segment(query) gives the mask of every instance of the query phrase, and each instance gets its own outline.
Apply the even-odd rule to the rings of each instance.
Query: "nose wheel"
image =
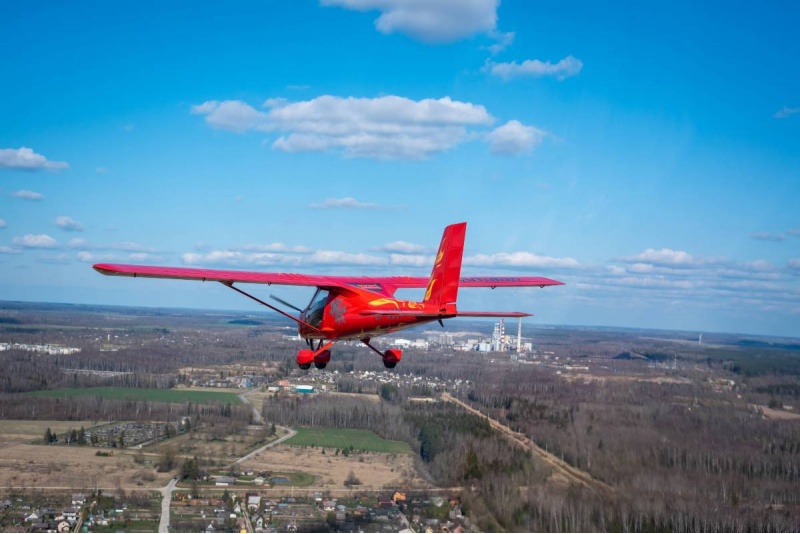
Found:
[[[318,369],[325,369],[331,358],[330,346],[331,348],[335,342],[330,342],[323,345],[321,341],[319,346],[316,350],[304,349],[298,351],[296,361],[300,369],[305,370],[309,370],[312,364]]]

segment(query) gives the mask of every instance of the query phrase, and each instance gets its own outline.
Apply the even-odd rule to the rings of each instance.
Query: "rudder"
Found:
[[[463,222],[447,226],[444,231],[440,245],[423,302],[429,304],[435,304],[442,312],[450,305],[455,306],[458,291],[467,223]]]

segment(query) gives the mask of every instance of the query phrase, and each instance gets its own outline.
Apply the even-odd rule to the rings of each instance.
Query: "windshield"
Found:
[[[306,312],[306,322],[315,327],[319,327],[323,317],[324,310],[328,297],[328,291],[319,289],[315,294],[310,303]]]

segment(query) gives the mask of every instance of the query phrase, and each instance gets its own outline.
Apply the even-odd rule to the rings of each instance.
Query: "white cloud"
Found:
[[[339,151],[345,156],[384,159],[422,159],[447,150],[470,138],[471,128],[490,126],[494,119],[483,106],[453,100],[449,98],[414,100],[392,95],[373,98],[340,97],[325,95],[306,101],[290,102],[280,99],[269,99],[263,104],[269,111],[260,111],[240,101],[209,102],[193,107],[193,113],[205,115],[205,120],[210,126],[236,132],[255,131],[274,131],[283,134],[271,144],[274,149],[289,152],[316,152]]]
[[[203,254],[195,253],[186,253],[181,256],[183,262],[190,265],[212,265],[216,264],[221,265],[239,266],[258,265],[298,265],[301,261],[301,257],[286,254],[254,252],[250,253],[244,253],[239,251],[223,250],[214,250]]]
[[[15,247],[1,246],[0,247],[0,254],[19,254],[21,253],[21,249]]]
[[[705,258],[694,256],[686,252],[664,248],[659,250],[648,248],[643,252],[634,256],[623,258],[620,260],[630,263],[643,263],[680,268],[690,268],[705,265],[713,264],[722,262],[722,258]]]
[[[25,248],[54,248],[58,246],[58,242],[53,238],[45,234],[27,234],[22,237],[17,237],[13,238],[12,243],[17,246]]]
[[[373,250],[377,251],[404,254],[418,254],[426,251],[427,250],[424,246],[403,241],[395,241],[373,249]]]
[[[386,265],[388,261],[384,258],[361,253],[355,254],[339,251],[317,251],[309,256],[308,262],[313,264],[334,265]]]
[[[343,198],[329,198],[320,203],[314,203],[310,205],[311,208],[320,209],[336,208],[359,209],[377,209],[382,207],[381,205],[369,202],[361,202],[352,197],[345,197]]]
[[[33,201],[39,201],[44,199],[44,195],[40,193],[28,190],[21,190],[11,194],[11,196],[24,200]]]
[[[492,55],[496,55],[504,50],[513,43],[515,36],[515,32],[505,32],[507,33],[493,31],[488,35],[497,41],[488,47],[489,50]]]
[[[800,228],[794,228],[787,230],[787,232],[786,233],[792,236],[800,236]]]
[[[800,258],[792,258],[787,261],[787,265],[790,270],[799,274],[800,274]]]
[[[108,169],[104,167],[97,167],[95,171],[98,174],[106,174],[108,171]]]
[[[511,120],[487,134],[487,138],[490,144],[490,152],[498,154],[514,155],[529,152],[546,137],[547,133],[544,131],[531,126],[527,126],[515,120]]]
[[[375,22],[376,29],[384,34],[403,33],[414,39],[427,43],[448,43],[480,33],[488,33],[495,29],[497,21],[497,8],[500,0],[324,0],[320,0],[323,5],[337,6],[356,11],[378,10],[381,14]]]
[[[5,220],[4,219],[0,219],[0,229],[3,229],[7,228],[7,224]]]
[[[477,254],[463,259],[463,264],[472,266],[501,267],[540,268],[575,268],[580,267],[580,263],[571,257],[559,258],[543,256],[528,252],[516,252],[514,253],[499,253],[490,255],[482,254]]]
[[[560,81],[579,74],[582,69],[583,65],[582,61],[570,55],[554,64],[547,61],[543,61],[536,59],[530,60],[526,60],[521,63],[514,62],[496,63],[487,60],[484,66],[484,71],[488,71],[491,75],[499,77],[506,81],[516,77],[528,76],[537,77],[553,77]]]
[[[307,247],[301,246],[288,246],[282,243],[273,243],[265,245],[251,244],[242,246],[240,250],[256,252],[286,252],[300,254],[305,254],[310,253],[313,251]]]
[[[390,265],[414,267],[424,267],[431,268],[434,263],[434,256],[426,255],[407,254],[403,253],[404,254],[390,254]]]
[[[56,217],[55,222],[56,226],[65,231],[80,232],[84,231],[84,227],[77,221],[68,216],[63,215]]]
[[[750,235],[753,239],[767,241],[772,241],[776,242],[785,240],[786,236],[780,233],[762,232],[754,232]]]
[[[26,147],[22,147],[18,149],[0,149],[0,168],[8,168],[24,170],[39,170],[43,169],[50,170],[61,170],[69,167],[67,162],[50,161],[44,156],[36,153],[31,149]]]
[[[795,114],[800,113],[800,108],[792,108],[785,106],[774,114],[774,118],[781,119],[786,118],[790,116]]]
[[[68,247],[73,248],[85,248],[89,247],[89,245],[87,241],[83,238],[72,238],[67,244]]]
[[[191,112],[195,114],[204,115],[206,123],[215,128],[233,131],[239,133],[254,129],[261,129],[267,121],[267,114],[256,109],[241,101],[235,100],[231,101],[208,101],[192,107]]]

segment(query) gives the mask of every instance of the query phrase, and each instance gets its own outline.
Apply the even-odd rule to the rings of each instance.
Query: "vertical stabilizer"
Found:
[[[445,228],[423,302],[436,305],[441,312],[449,308],[454,309],[457,298],[467,222],[450,225]]]

